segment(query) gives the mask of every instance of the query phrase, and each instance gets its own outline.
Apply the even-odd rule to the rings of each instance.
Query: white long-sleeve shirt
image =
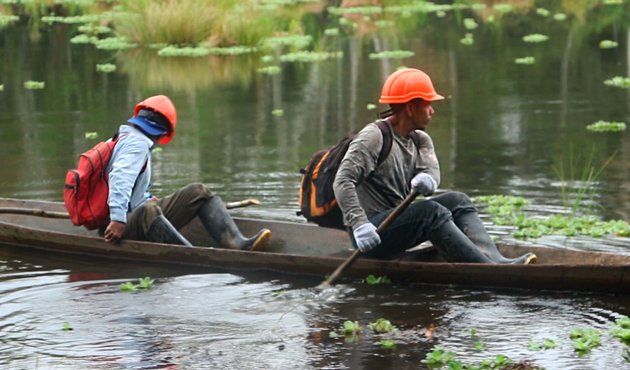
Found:
[[[108,202],[111,221],[127,222],[127,214],[148,201],[151,197],[150,189],[151,181],[151,151],[154,145],[153,141],[143,134],[140,130],[128,125],[121,125],[118,132],[119,138],[115,146],[107,169],[109,176],[109,193]]]

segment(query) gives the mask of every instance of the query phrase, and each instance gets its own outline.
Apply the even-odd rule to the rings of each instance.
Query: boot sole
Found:
[[[270,230],[263,230],[261,234],[252,245],[249,251],[260,251],[264,249],[270,238],[272,234]]]

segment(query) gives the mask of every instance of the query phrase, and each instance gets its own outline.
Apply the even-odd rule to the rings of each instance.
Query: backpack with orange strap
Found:
[[[315,153],[311,158],[305,168],[301,169],[302,176],[298,199],[300,210],[295,214],[305,217],[308,221],[313,222],[323,227],[345,229],[342,212],[335,198],[333,187],[335,177],[340,164],[356,134],[352,134],[345,137],[336,144]],[[377,165],[381,164],[390,153],[393,142],[392,129],[386,121],[380,120],[376,122],[383,135],[383,144],[377,160]],[[412,132],[411,137],[418,149],[420,145],[420,138],[417,133]]]

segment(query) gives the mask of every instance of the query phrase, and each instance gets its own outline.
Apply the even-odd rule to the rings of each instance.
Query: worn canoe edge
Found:
[[[0,214],[0,244],[23,248],[31,248],[53,252],[176,265],[183,265],[230,269],[267,270],[286,273],[318,276],[322,278],[336,269],[352,251],[346,232],[291,222],[234,218],[246,235],[263,226],[272,230],[274,242],[266,252],[255,252],[232,250],[209,247],[191,247],[136,241],[124,241],[115,245],[107,243],[95,233],[72,225],[68,219],[47,219],[31,215],[18,215]],[[538,246],[510,246],[505,254],[516,255],[530,250],[538,255],[539,263],[529,266],[391,260],[387,261],[359,258],[343,275],[347,278],[363,279],[371,274],[377,276],[385,275],[395,281],[434,284],[459,285],[463,286],[597,292],[623,294],[630,294],[630,256],[549,248]],[[64,210],[62,203],[0,198],[0,207],[24,207],[57,212]],[[197,245],[210,245],[205,243],[210,241],[198,223],[193,222],[184,229],[186,236]]]

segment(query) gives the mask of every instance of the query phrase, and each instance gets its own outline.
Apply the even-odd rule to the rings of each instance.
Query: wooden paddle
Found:
[[[61,219],[69,217],[68,213],[64,212],[47,211],[47,210],[27,208],[15,207],[0,207],[0,214],[3,213],[19,214],[42,217],[49,218],[57,218]],[[258,205],[261,203],[259,200],[250,198],[245,200],[230,202],[226,202],[225,205],[227,209],[231,209],[250,206],[251,205]]]
[[[377,233],[381,234],[413,201],[418,194],[416,191],[412,190],[410,194],[393,210],[377,228]],[[356,249],[351,256],[346,259],[326,280],[319,284],[316,288],[322,290],[331,287],[334,281],[336,281],[341,275],[361,254],[360,250]]]

